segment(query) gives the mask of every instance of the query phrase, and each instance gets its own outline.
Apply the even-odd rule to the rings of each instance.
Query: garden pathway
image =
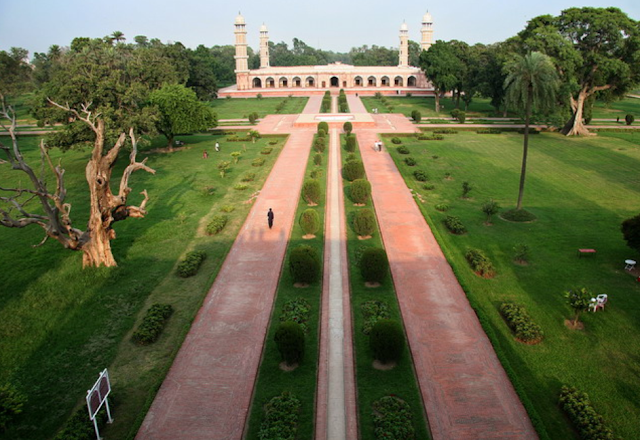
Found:
[[[316,422],[316,440],[344,440],[357,438],[357,419],[351,326],[351,319],[346,242],[346,233],[341,172],[340,143],[338,129],[330,129],[327,200],[325,216],[325,235],[324,266],[319,365],[317,389]]]
[[[137,435],[136,439],[241,439],[244,429],[282,263],[298,201],[292,194],[299,194],[314,130],[296,130],[290,136],[235,241],[164,381]],[[276,133],[289,132],[294,118],[288,116],[268,117],[260,124],[263,133],[272,132]],[[273,230],[268,230],[266,215],[269,208],[273,208],[275,218]]]
[[[357,130],[357,137],[368,177],[372,186],[372,195],[398,298],[412,355],[432,434],[435,440],[492,438],[509,439],[533,439],[537,436],[528,416],[453,272],[390,156],[385,152],[375,152],[372,147],[380,131],[412,132],[415,126],[406,126],[400,119],[386,117],[391,115],[375,115],[380,128]]]

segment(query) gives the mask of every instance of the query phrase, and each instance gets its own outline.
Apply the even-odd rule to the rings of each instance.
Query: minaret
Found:
[[[265,24],[263,24],[260,29],[260,69],[268,68],[270,66],[269,57],[269,45],[268,30]]]
[[[249,74],[247,49],[245,21],[241,14],[239,13],[235,20],[235,43],[236,53],[235,57],[236,63],[236,70],[235,68],[237,86],[238,90],[245,90],[249,88],[248,73]]]
[[[400,38],[399,61],[399,67],[406,67],[409,65],[408,58],[409,58],[408,53],[408,27],[404,21],[400,28]]]
[[[432,44],[433,32],[433,25],[431,13],[427,12],[423,17],[422,22],[422,26],[421,33],[422,37],[421,42],[421,50],[429,50]]]

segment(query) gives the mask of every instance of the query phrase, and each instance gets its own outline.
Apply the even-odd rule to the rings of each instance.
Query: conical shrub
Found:
[[[392,362],[396,362],[400,360],[404,351],[405,345],[405,336],[402,327],[397,321],[384,319],[378,321],[371,330],[369,337],[370,348],[374,358],[384,364]]]

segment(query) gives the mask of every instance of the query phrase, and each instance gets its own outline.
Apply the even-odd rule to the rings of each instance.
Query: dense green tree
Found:
[[[200,100],[209,100],[217,98],[217,83],[215,74],[216,64],[216,60],[211,51],[201,44],[194,50],[188,50],[189,60],[189,76],[186,84],[189,88],[193,89]]]
[[[422,51],[421,45],[419,43],[409,39],[408,43],[409,63],[410,66],[418,67],[420,64],[420,55]]]
[[[618,8],[601,8],[583,7],[564,10],[557,18],[547,15],[534,18],[519,35],[519,43],[523,52],[538,51],[545,53],[553,59],[561,78],[563,87],[561,92],[567,99],[572,114],[561,132],[567,135],[583,135],[588,133],[583,121],[585,103],[589,97],[595,94],[606,100],[620,99],[640,82],[640,24],[629,17]]]
[[[366,45],[360,47],[352,48],[349,53],[352,64],[359,66],[394,66],[398,65],[399,53],[397,49],[392,49],[374,45],[370,47]]]
[[[28,64],[28,51],[21,48],[12,47],[9,52],[4,51],[0,51],[0,101],[4,102],[4,100],[17,95],[31,88],[32,71]]]
[[[482,48],[478,48],[477,67],[477,72],[471,72],[477,82],[478,92],[483,96],[490,99],[490,104],[499,112],[502,108],[504,111],[503,116],[507,116],[504,104],[505,93],[504,84],[506,76],[503,70],[503,66],[509,55],[507,43],[497,43]]]
[[[627,219],[621,224],[621,229],[623,236],[629,247],[639,252],[640,252],[640,213],[637,216]]]
[[[449,91],[453,90],[458,82],[458,73],[462,68],[462,63],[456,54],[452,45],[439,39],[428,51],[422,51],[420,58],[420,66],[424,71],[427,77],[431,82],[434,87],[435,97],[435,111],[440,112],[440,96]]]
[[[217,125],[217,117],[210,108],[198,100],[194,91],[181,85],[175,84],[171,84],[154,91],[149,95],[149,102],[158,109],[158,117],[156,120],[156,127],[159,132],[167,138],[169,148],[173,147],[173,140],[176,135],[204,131]]]
[[[543,112],[551,108],[554,103],[558,84],[558,78],[554,67],[549,57],[539,52],[534,52],[524,57],[517,55],[504,66],[508,76],[505,81],[506,99],[510,106],[519,109],[524,112],[525,122],[522,163],[518,197],[516,210],[520,210],[522,206],[526,173],[528,149],[530,121],[532,110]]]

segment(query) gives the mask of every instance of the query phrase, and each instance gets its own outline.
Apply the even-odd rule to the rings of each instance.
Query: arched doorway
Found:
[[[253,79],[253,88],[261,88],[262,86],[262,82],[260,78],[258,77],[257,77]]]
[[[381,86],[384,87],[388,87],[390,85],[390,81],[388,77],[387,76],[383,76],[381,79]]]
[[[273,78],[272,77],[268,77],[266,80],[265,88],[274,88],[275,86],[275,82]]]
[[[300,77],[294,77],[292,81],[293,85],[293,87],[301,87],[301,81]]]
[[[416,80],[415,76],[411,76],[407,79],[407,83],[408,87],[415,87],[416,85]]]
[[[377,83],[376,80],[377,79],[373,76],[371,76],[367,79],[368,85],[368,86],[373,87],[375,87]]]
[[[397,86],[402,87],[403,85],[403,78],[400,76],[396,76],[394,80],[394,86]]]
[[[330,86],[333,87],[339,87],[339,81],[338,77],[334,76],[330,78]]]
[[[314,78],[312,77],[307,77],[305,83],[306,83],[306,87],[314,87],[315,83]]]
[[[363,85],[363,81],[362,77],[358,76],[357,75],[354,79],[354,85],[358,87],[364,86]]]
[[[286,77],[281,77],[279,80],[279,86],[280,88],[284,88],[288,87],[288,81]]]

